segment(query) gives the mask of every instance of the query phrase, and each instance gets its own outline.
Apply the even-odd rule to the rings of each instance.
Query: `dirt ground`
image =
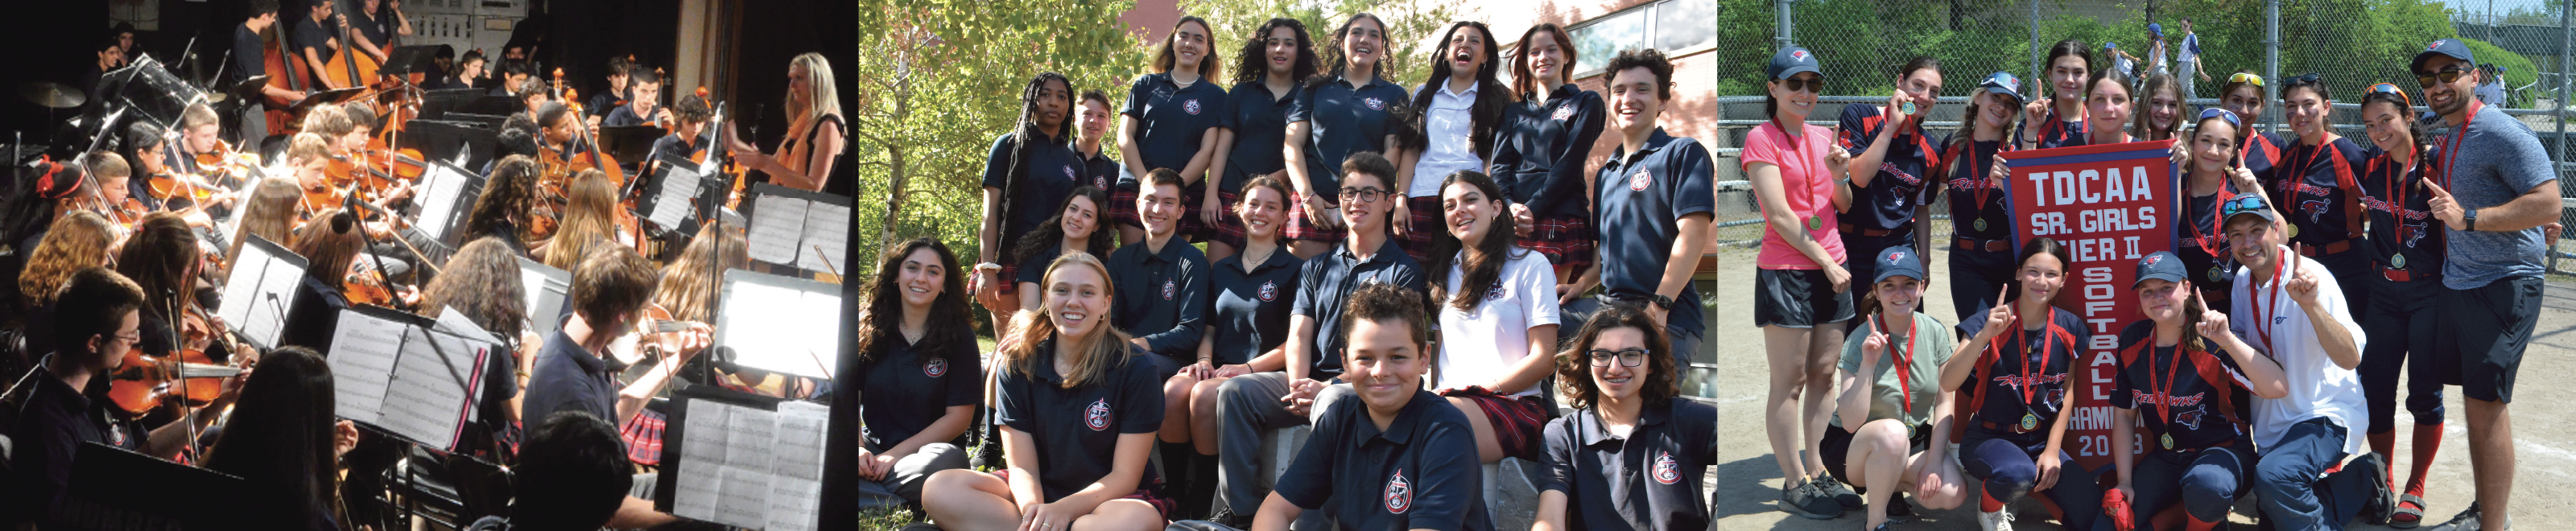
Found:
[[[1865,521],[1857,510],[1835,520],[1807,520],[1775,509],[1782,478],[1764,434],[1760,413],[1768,387],[1761,332],[1752,325],[1753,252],[1741,249],[1722,250],[1708,342],[1719,347],[1715,397],[1720,403],[1721,463],[1714,478],[1719,530],[1794,530],[1859,529]],[[2519,465],[2511,510],[2519,529],[2576,529],[2576,513],[2569,512],[2576,492],[2576,416],[2566,404],[2576,403],[2576,388],[2562,379],[2576,370],[2576,317],[2576,282],[2553,277],[2538,327],[2522,365],[2512,412]],[[2472,501],[2472,489],[2462,401],[2455,387],[2444,395],[2452,420],[2428,484],[2428,525],[2445,520]],[[1976,529],[1973,504],[1961,510],[1931,511],[1916,507],[1919,519],[1896,529]],[[2035,503],[2026,501],[2015,507],[2017,529],[2059,529]],[[1944,282],[1937,281],[1925,298],[1932,315],[1948,323],[1957,323]],[[2239,529],[2253,529],[2253,506],[2241,503],[2232,518]],[[2412,450],[2401,426],[2397,454],[2401,482]],[[1946,253],[1937,251],[1929,257],[1936,277],[1945,273]],[[2378,526],[2356,525],[2352,529],[2381,530]],[[2399,423],[2412,423],[2402,411],[2397,417]]]

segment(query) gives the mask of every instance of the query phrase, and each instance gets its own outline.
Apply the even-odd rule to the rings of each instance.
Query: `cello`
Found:
[[[326,61],[321,70],[325,79],[340,87],[357,87],[377,79],[380,66],[376,59],[354,46],[349,23],[345,15],[334,10],[332,15],[339,25],[339,39],[341,50],[333,58]]]
[[[299,94],[306,93],[310,82],[302,61],[288,60],[286,30],[280,26],[273,23],[266,35],[272,45],[262,49],[264,71],[267,76],[267,86]],[[268,130],[264,133],[270,136],[292,134],[297,130],[294,121],[299,118],[288,112],[295,103],[273,95],[265,96],[266,109],[264,115]]]

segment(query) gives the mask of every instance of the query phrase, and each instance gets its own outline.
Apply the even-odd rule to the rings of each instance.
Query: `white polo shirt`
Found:
[[[2249,266],[2238,268],[2231,295],[2230,326],[2234,333],[2282,364],[2289,394],[2281,399],[2253,398],[2253,437],[2259,451],[2267,451],[2277,444],[2291,425],[2322,416],[2347,429],[2344,453],[2358,455],[2364,447],[2367,407],[2357,372],[2337,365],[2321,346],[2313,323],[2285,289],[2273,289],[2293,273],[2285,270],[2268,284],[2257,286]],[[2352,318],[2336,278],[2316,260],[2298,260],[2300,269],[2318,279],[2317,304],[2350,333],[2357,353],[2367,345],[2366,333]],[[2263,317],[2271,322],[2267,328],[2257,328],[2254,309],[2260,305]]]
[[[1478,156],[1472,143],[1473,123],[1473,107],[1481,84],[1472,84],[1462,93],[1450,92],[1446,80],[1439,80],[1432,88],[1432,100],[1423,117],[1428,146],[1415,165],[1411,184],[1407,191],[1407,197],[1429,197],[1439,195],[1440,182],[1449,174],[1459,170],[1485,171],[1485,161]]]
[[[1527,332],[1533,327],[1560,323],[1560,309],[1555,290],[1556,280],[1552,266],[1543,254],[1516,247],[1511,249],[1495,283],[1487,287],[1487,297],[1473,310],[1461,310],[1445,301],[1437,302],[1441,341],[1438,363],[1439,389],[1483,385],[1501,379],[1507,370],[1530,354]],[[1458,294],[1465,274],[1462,264],[1452,265],[1445,293]],[[1542,391],[1537,384],[1517,390],[1492,389],[1495,393],[1510,396],[1536,395]]]

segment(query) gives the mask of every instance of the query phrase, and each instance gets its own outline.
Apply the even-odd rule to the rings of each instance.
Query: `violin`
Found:
[[[108,375],[110,382],[109,399],[123,412],[135,418],[149,414],[168,400],[178,399],[193,407],[205,406],[221,396],[224,386],[222,379],[236,376],[242,372],[240,367],[216,364],[201,350],[183,349],[166,356],[149,356],[138,348],[129,350],[119,368]]]

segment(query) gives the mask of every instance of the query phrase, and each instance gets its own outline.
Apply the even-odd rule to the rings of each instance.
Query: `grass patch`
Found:
[[[894,531],[917,520],[911,511],[899,506],[860,510],[858,517],[858,528],[866,530]]]

